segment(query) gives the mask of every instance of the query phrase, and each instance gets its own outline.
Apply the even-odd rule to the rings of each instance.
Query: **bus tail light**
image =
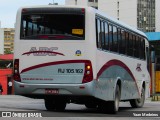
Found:
[[[85,13],[85,8],[82,8],[82,13]]]
[[[92,82],[91,81],[93,80],[93,76],[92,65],[90,61],[87,61],[85,64],[85,68],[84,75],[82,83]]]
[[[19,59],[15,59],[14,62],[14,66],[13,77],[15,81],[19,81],[20,82],[21,81],[19,71]]]

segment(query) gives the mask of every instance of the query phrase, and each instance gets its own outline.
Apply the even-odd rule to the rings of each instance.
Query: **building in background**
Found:
[[[109,14],[109,15],[114,17],[132,26],[144,32],[154,32],[156,28],[155,23],[155,0],[99,0],[98,6],[99,10],[100,10]]]
[[[97,9],[98,9],[98,0],[65,0],[65,5],[81,5],[85,6],[83,5],[90,6],[91,6]]]
[[[160,32],[160,0],[156,0],[156,11],[155,9],[156,15],[155,13],[156,17],[156,32]]]
[[[128,24],[131,26],[136,28],[144,32],[159,32],[160,30],[160,0],[72,0],[66,0],[66,5],[80,5],[85,4],[85,5],[92,6],[92,5],[88,3],[96,3],[96,8],[100,9],[99,10],[104,12],[111,16]],[[81,4],[79,4],[79,1],[81,2]]]
[[[15,29],[13,28],[4,28],[4,51],[9,51],[13,52],[14,46],[14,39]]]
[[[4,54],[4,29],[1,29],[0,27],[0,54]]]
[[[13,28],[0,28],[0,54],[11,53],[13,52],[14,46],[14,37],[15,29]]]

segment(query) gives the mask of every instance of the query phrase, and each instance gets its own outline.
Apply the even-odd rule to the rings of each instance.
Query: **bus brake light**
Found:
[[[15,81],[19,81],[20,82],[21,81],[19,71],[19,59],[15,59],[14,62],[14,66],[13,77]]]
[[[82,13],[85,13],[85,8],[82,8]]]
[[[93,79],[93,73],[92,68],[91,61],[87,61],[85,64],[85,68],[84,75],[82,83],[84,83],[91,82]]]

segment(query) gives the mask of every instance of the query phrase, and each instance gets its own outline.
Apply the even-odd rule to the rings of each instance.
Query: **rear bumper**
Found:
[[[19,95],[29,95],[33,96],[40,95],[49,95],[45,93],[45,89],[58,89],[59,93],[57,94],[48,94],[51,95],[57,95],[64,96],[62,95],[66,96],[64,95],[71,96],[94,96],[95,92],[95,83],[96,81],[94,80],[88,83],[82,84],[33,84],[23,83],[15,81],[14,82],[14,94]]]

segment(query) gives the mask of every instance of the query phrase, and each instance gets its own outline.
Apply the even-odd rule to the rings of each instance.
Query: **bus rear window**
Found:
[[[85,18],[84,14],[75,13],[69,12],[71,13],[64,13],[59,12],[57,13],[53,12],[52,14],[51,10],[49,13],[43,13],[42,9],[38,14],[37,10],[36,12],[33,11],[32,13],[31,11],[27,13],[22,11],[21,30],[20,39],[23,40],[84,40],[85,38]]]

